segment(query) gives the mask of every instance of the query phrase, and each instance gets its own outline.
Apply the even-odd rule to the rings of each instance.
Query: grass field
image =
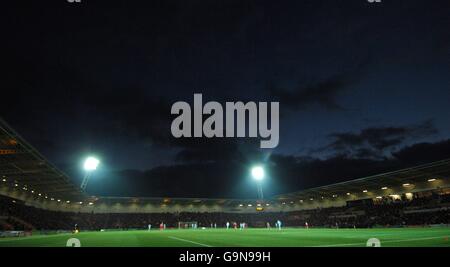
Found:
[[[305,247],[364,247],[369,238],[376,238],[380,240],[382,247],[406,247],[414,246],[425,247],[449,247],[450,228],[444,228],[366,229],[305,229],[287,228],[280,231],[273,229],[269,230],[265,229],[227,230],[223,229],[195,230],[178,230],[126,231],[90,232],[83,232],[75,234],[35,235],[28,237],[0,239],[0,247],[65,247],[68,239],[74,237],[80,240],[82,247]]]

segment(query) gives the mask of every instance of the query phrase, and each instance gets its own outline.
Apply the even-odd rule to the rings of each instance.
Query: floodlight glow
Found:
[[[97,167],[99,163],[99,160],[93,157],[89,157],[85,160],[84,165],[84,169],[87,171],[91,171],[96,170]]]
[[[263,180],[264,176],[264,169],[260,166],[255,166],[257,167],[253,167],[251,171],[252,176],[256,181],[260,181]]]

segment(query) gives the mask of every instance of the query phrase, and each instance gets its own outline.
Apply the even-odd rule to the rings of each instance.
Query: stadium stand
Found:
[[[312,227],[368,228],[375,227],[391,227],[420,226],[444,224],[450,224],[450,196],[433,194],[431,197],[415,198],[411,200],[399,200],[393,201],[387,200],[377,203],[366,203],[358,207],[347,206],[308,210],[283,212],[239,213],[213,212],[186,212],[164,213],[82,213],[51,211],[28,206],[24,203],[8,197],[0,197],[0,218],[6,218],[6,224],[0,224],[2,230],[12,229],[17,230],[71,230],[76,223],[81,229],[88,230],[113,229],[145,229],[148,224],[157,225],[164,223],[170,228],[177,228],[180,221],[193,221],[198,222],[199,227],[210,227],[211,224],[215,224],[219,227],[225,227],[226,222],[245,222],[251,227],[264,227],[268,221],[272,226],[277,219],[283,220],[286,226],[299,227],[304,226],[306,221]]]

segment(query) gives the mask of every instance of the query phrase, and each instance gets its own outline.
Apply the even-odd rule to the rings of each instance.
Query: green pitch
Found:
[[[169,230],[161,231],[157,230],[147,231],[118,231],[96,232],[83,232],[76,234],[34,235],[29,237],[13,238],[6,238],[0,239],[0,247],[16,246],[23,247],[39,247],[43,246],[58,247],[66,247],[67,240],[73,237],[79,239],[82,247],[200,247],[301,247],[305,246],[332,247],[352,247],[365,246],[368,238],[378,238],[383,246],[405,247],[410,246],[442,246],[449,247],[450,228],[444,227],[442,228],[368,229],[305,229],[287,228],[280,231],[275,229],[255,229],[237,230],[213,229],[203,230],[199,229],[193,230]]]

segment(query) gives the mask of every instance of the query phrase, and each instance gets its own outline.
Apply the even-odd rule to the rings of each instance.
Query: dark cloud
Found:
[[[138,196],[202,197],[227,197],[250,198],[256,197],[255,185],[247,175],[253,162],[250,158],[238,158],[234,160],[228,159],[194,162],[187,162],[178,165],[162,166],[145,171],[133,170],[114,171],[107,175],[109,182],[105,184],[102,180],[92,179],[92,193],[97,195]],[[434,143],[420,143],[397,150],[392,157],[379,159],[349,157],[343,154],[324,159],[309,157],[299,157],[291,155],[272,154],[266,162],[266,169],[268,173],[268,179],[263,186],[267,196],[335,183],[400,169],[443,159],[450,158],[450,140]],[[204,159],[203,155],[200,159]]]
[[[301,87],[295,90],[289,90],[272,86],[269,89],[270,96],[272,97],[281,103],[281,107],[295,110],[304,109],[309,106],[316,104],[331,110],[342,110],[343,108],[336,101],[337,96],[351,84],[347,77],[338,75],[309,86]]]
[[[96,195],[137,196],[146,196],[161,197],[165,196],[174,197],[209,197],[214,198],[227,197],[246,196],[252,198],[256,197],[256,193],[253,187],[246,187],[240,186],[246,178],[245,175],[248,170],[248,166],[242,163],[235,161],[218,161],[214,162],[208,162],[161,166],[146,171],[132,170],[115,171],[108,173],[109,181],[106,185],[100,180],[92,180],[91,189],[91,193]]]
[[[270,97],[280,102],[280,107],[289,110],[303,110],[311,107],[317,105],[331,111],[341,111],[347,109],[339,103],[337,99],[340,95],[354,86],[363,78],[371,61],[367,56],[355,64],[350,63],[346,68],[347,70],[341,73],[323,77],[316,79],[311,82],[307,82],[310,78],[300,81],[301,85],[296,88],[285,88],[271,83],[268,88],[268,92]]]
[[[444,159],[450,158],[450,139],[447,140],[444,140],[439,142],[433,143],[419,143],[409,146],[403,148],[395,152],[393,152],[393,156],[400,161],[415,164],[423,163],[423,159],[427,159],[430,161],[436,161]]]
[[[164,97],[160,91],[156,91],[151,88],[142,88],[138,86],[128,85],[123,86],[103,81],[60,63],[52,63],[43,68],[30,64],[25,60],[15,60],[15,64],[10,66],[3,82],[9,86],[2,96],[6,99],[14,99],[15,105],[0,105],[0,113],[23,133],[40,131],[41,135],[31,136],[31,142],[48,146],[48,142],[40,142],[39,136],[51,136],[59,132],[58,125],[69,123],[73,125],[77,125],[91,135],[93,139],[105,136],[118,136],[155,144],[170,145],[173,140],[169,130],[171,121],[170,108],[174,100]],[[58,114],[57,119],[51,119]],[[56,139],[50,142],[56,143]]]
[[[242,160],[243,156],[239,149],[239,146],[237,142],[233,142],[229,140],[223,139],[213,139],[199,138],[194,142],[185,142],[182,150],[176,154],[176,160],[179,162],[200,162],[223,161]]]
[[[344,155],[338,155],[325,159],[277,155],[271,158],[277,168],[272,171],[276,177],[279,183],[283,185],[283,192],[292,192],[297,190],[326,185],[334,183],[345,181],[379,173],[398,168],[401,165],[396,162],[387,159],[381,160],[366,159],[360,158],[350,158]]]
[[[88,104],[90,113],[99,115],[102,129],[95,132],[112,132],[130,138],[159,145],[169,145],[172,143],[170,129],[171,119],[170,110],[172,102],[167,99],[160,97],[156,97],[152,98],[148,96],[148,92],[142,89],[124,88],[120,90],[114,90],[107,93],[108,101],[101,101],[105,96],[105,92],[97,92],[96,94],[85,95],[84,102]]]
[[[310,157],[300,157],[280,155],[272,155],[271,160],[273,164],[271,173],[283,187],[284,192],[291,192],[296,190],[325,185],[349,180],[414,166],[444,159],[450,158],[450,139],[444,141],[433,143],[418,143],[398,150],[389,158],[376,159],[364,157],[362,158],[349,157],[346,155],[336,155],[326,159],[321,159]]]
[[[428,120],[424,122],[416,125],[400,127],[374,127],[364,129],[357,133],[350,132],[338,133],[332,133],[329,136],[333,141],[321,149],[317,150],[322,152],[329,150],[357,158],[382,158],[386,156],[385,152],[389,149],[393,149],[407,141],[416,140],[420,138],[429,136],[437,133],[438,131],[435,127],[432,120]]]

